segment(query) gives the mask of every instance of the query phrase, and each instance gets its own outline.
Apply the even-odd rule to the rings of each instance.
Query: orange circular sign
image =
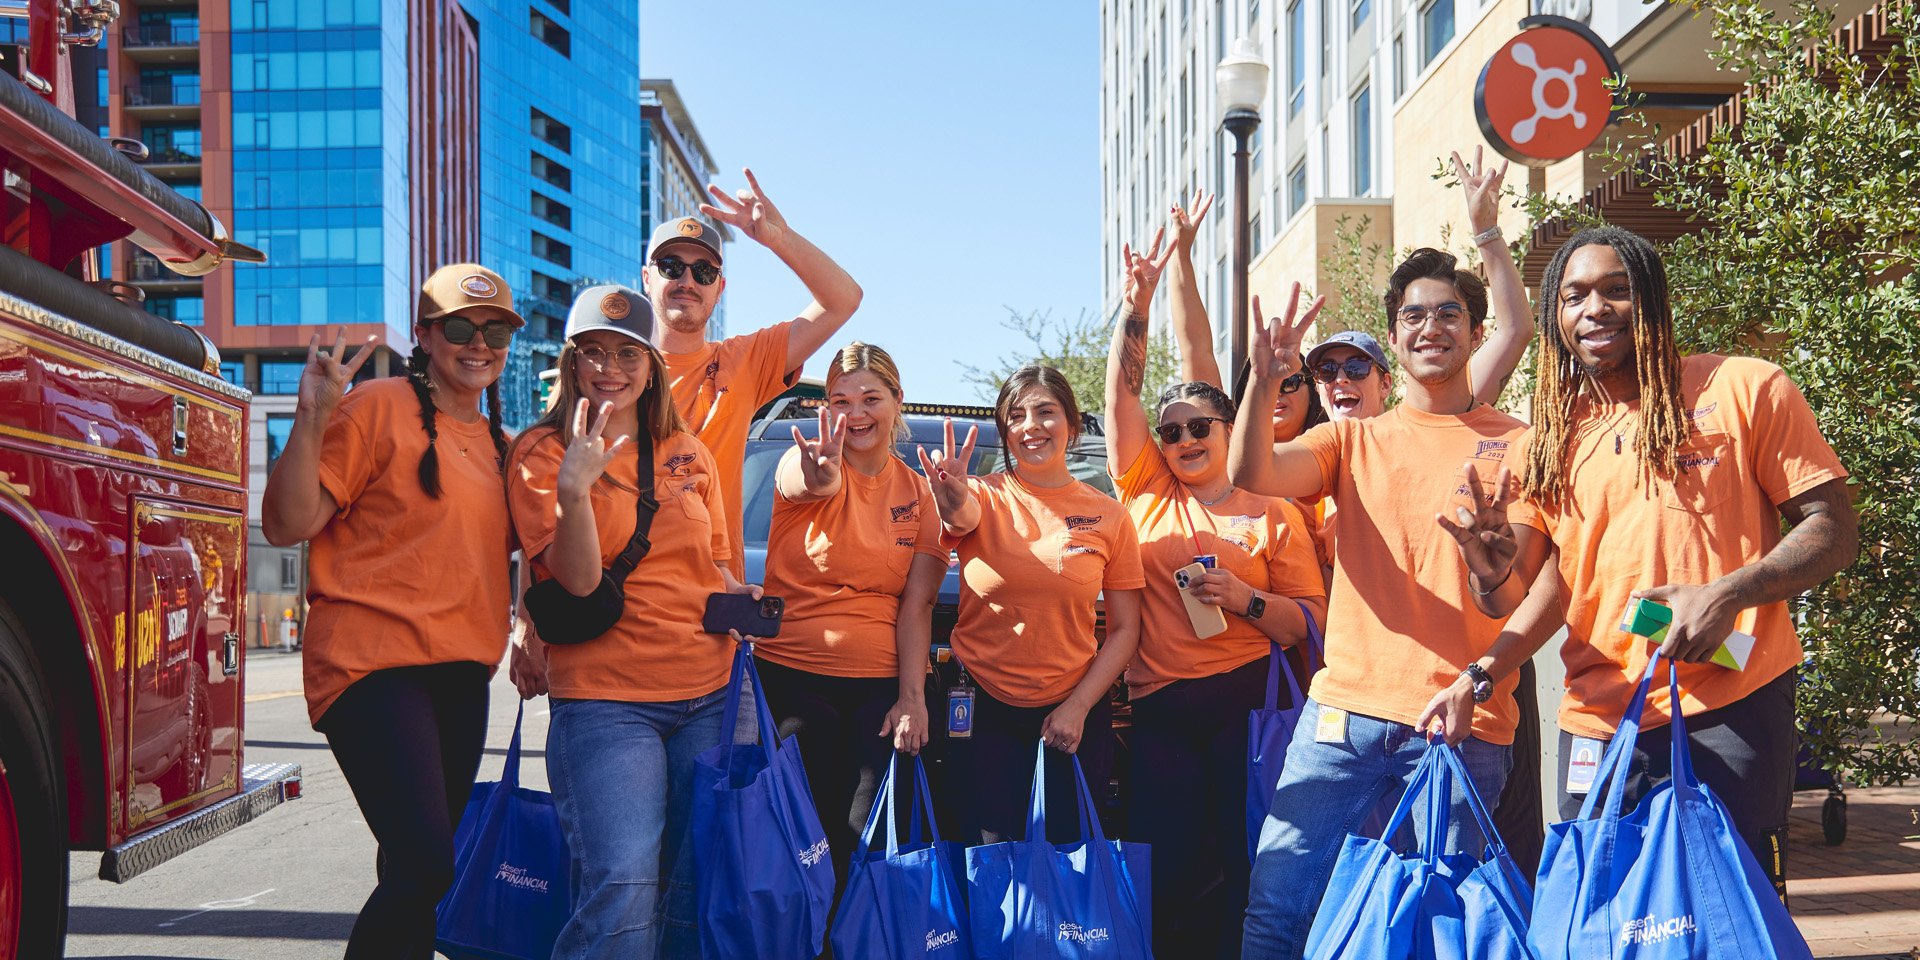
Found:
[[[1502,47],[1483,68],[1475,94],[1476,113],[1482,132],[1501,155],[1524,164],[1543,166],[1578,154],[1600,138],[1614,108],[1614,92],[1606,82],[1621,71],[1609,47],[1583,25],[1561,17],[1537,16],[1521,21],[1522,31]]]

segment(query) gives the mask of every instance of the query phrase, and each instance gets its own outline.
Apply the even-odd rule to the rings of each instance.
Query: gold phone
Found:
[[[1194,562],[1175,571],[1174,577],[1191,624],[1199,638],[1206,639],[1224,632],[1227,626],[1224,612],[1217,606],[1204,602],[1193,595],[1189,586],[1197,581],[1208,568],[1198,562]]]

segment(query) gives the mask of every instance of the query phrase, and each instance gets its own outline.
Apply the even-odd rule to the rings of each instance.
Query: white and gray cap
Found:
[[[575,299],[569,313],[565,329],[565,338],[570,342],[580,334],[597,330],[605,330],[621,334],[657,350],[654,340],[656,327],[653,309],[649,300],[638,291],[620,284],[604,284],[589,287],[581,291]]]

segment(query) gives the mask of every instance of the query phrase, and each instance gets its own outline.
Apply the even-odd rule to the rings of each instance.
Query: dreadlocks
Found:
[[[1633,364],[1641,398],[1634,447],[1642,471],[1670,478],[1677,470],[1677,452],[1688,431],[1680,396],[1679,354],[1674,340],[1672,311],[1663,263],[1652,244],[1639,235],[1615,226],[1581,230],[1559,249],[1547,267],[1539,289],[1538,320],[1544,346],[1538,352],[1533,408],[1534,428],[1526,451],[1522,485],[1525,495],[1551,504],[1560,502],[1568,492],[1567,470],[1572,451],[1574,415],[1581,393],[1596,394],[1591,372],[1583,369],[1563,335],[1559,321],[1561,289],[1567,263],[1578,248],[1594,244],[1611,247],[1626,268],[1635,308],[1630,325],[1635,351]]]

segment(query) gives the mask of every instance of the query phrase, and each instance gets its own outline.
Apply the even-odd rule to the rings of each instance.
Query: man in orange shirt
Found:
[[[766,247],[791,268],[815,299],[792,320],[716,342],[707,341],[708,324],[728,281],[721,274],[721,241],[715,228],[697,218],[685,217],[664,222],[652,233],[642,274],[644,291],[661,321],[660,341],[676,406],[716,460],[734,554],[730,565],[736,577],[743,576],[742,526],[744,445],[754,413],[793,383],[805,361],[849,319],[861,301],[862,289],[839,265],[789,226],[747,169],[748,188],[731,195],[710,184],[713,203],[700,205],[700,213],[729,225]]]
[[[1263,430],[1235,430],[1228,460],[1233,483],[1266,496],[1334,499],[1340,518],[1327,616],[1326,666],[1314,678],[1257,846],[1242,951],[1247,958],[1299,958],[1342,839],[1384,798],[1403,788],[1427,749],[1420,713],[1434,691],[1445,687],[1492,645],[1500,623],[1473,609],[1462,555],[1431,520],[1435,512],[1481,501],[1477,480],[1458,463],[1492,477],[1525,424],[1476,400],[1468,360],[1483,339],[1489,298],[1480,280],[1445,252],[1421,248],[1394,269],[1384,299],[1395,358],[1408,379],[1405,402],[1376,417],[1322,423],[1291,443],[1273,445]],[[1480,679],[1469,711],[1478,723],[1471,739],[1462,725],[1444,731],[1458,745],[1481,797],[1497,798],[1508,772],[1517,714],[1514,677],[1497,684]],[[1279,385],[1300,363],[1299,341],[1323,303],[1317,300],[1296,322],[1298,284],[1286,317],[1256,331],[1252,376],[1241,411],[1270,411]],[[1449,844],[1478,852],[1463,790],[1455,786]]]
[[[1673,620],[1659,652],[1677,662],[1694,770],[1726,807],[1743,838],[1784,895],[1785,828],[1795,767],[1794,683],[1802,654],[1787,603],[1846,567],[1858,552],[1857,518],[1845,489],[1846,470],[1822,436],[1804,396],[1777,366],[1755,358],[1678,354],[1663,265],[1650,242],[1624,229],[1602,228],[1579,232],[1554,255],[1542,283],[1542,343],[1533,408],[1539,420],[1523,440],[1523,487],[1552,540],[1541,551],[1527,547],[1531,531],[1510,527],[1496,506],[1451,525],[1476,582],[1495,600],[1518,602],[1515,582],[1533,584],[1512,622],[1479,666],[1497,679],[1512,671],[1564,621],[1567,692],[1560,711],[1561,815],[1577,817],[1593,768],[1575,759],[1600,757],[1654,651],[1645,639],[1618,629],[1624,609],[1638,597],[1669,605]],[[1672,709],[1666,683],[1655,682],[1648,699],[1624,800],[1628,809],[1669,770]],[[1734,630],[1755,638],[1743,670],[1708,662]],[[1459,711],[1459,686],[1438,696],[1428,712]]]

